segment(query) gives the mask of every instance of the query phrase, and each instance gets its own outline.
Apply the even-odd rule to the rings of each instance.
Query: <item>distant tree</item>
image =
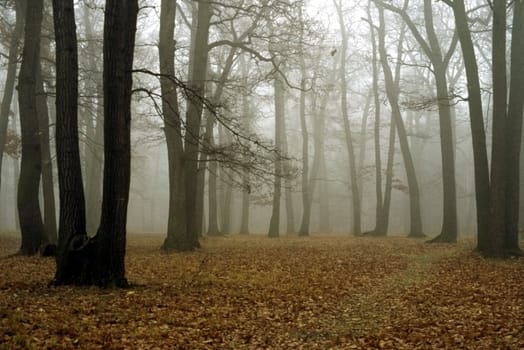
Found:
[[[181,246],[182,242],[178,242],[187,234],[187,225],[185,209],[185,195],[183,169],[184,162],[183,157],[183,148],[180,113],[178,105],[176,83],[169,77],[174,77],[175,71],[175,43],[174,36],[176,9],[176,1],[162,0],[161,5],[159,40],[159,52],[161,80],[162,108],[164,119],[164,130],[167,146],[169,174],[169,201],[167,235],[161,249],[168,251]]]
[[[379,4],[378,6],[379,18],[380,22],[378,39],[380,59],[385,80],[386,94],[390,104],[398,136],[405,167],[409,190],[410,206],[410,228],[409,237],[425,237],[422,226],[419,186],[404,124],[399,104],[399,91],[395,84],[391,69],[388,63],[388,57],[385,45],[385,23],[383,9]]]
[[[486,135],[483,117],[483,109],[477,60],[475,50],[468,23],[468,17],[463,0],[454,0],[452,1],[444,1],[453,9],[456,28],[462,51],[466,74],[470,125],[473,149],[475,186],[476,208],[477,212],[478,248],[481,251],[486,251],[489,247],[488,237],[490,230],[490,225],[489,221],[490,213],[489,205],[490,201],[490,186],[488,160],[486,141]]]
[[[283,172],[282,163],[282,159],[276,153],[274,164],[274,182],[273,189],[272,212],[269,225],[268,236],[271,237],[278,237],[280,233],[280,208],[282,184],[282,176]],[[281,151],[282,143],[282,133],[283,131],[282,124],[284,116],[285,106],[284,96],[285,92],[284,83],[278,74],[273,77],[274,97],[275,119],[275,126],[274,130],[275,136],[275,147],[277,151]]]
[[[56,246],[57,238],[56,207],[55,202],[53,166],[53,159],[50,142],[51,142],[50,131],[50,116],[48,104],[48,96],[44,80],[44,76],[50,76],[51,75],[44,63],[47,57],[43,56],[49,51],[49,36],[43,33],[41,47],[41,52],[42,58],[39,63],[36,78],[36,98],[40,135],[41,145],[42,167],[41,171],[44,215],[43,215],[45,231],[46,233],[45,242]],[[45,17],[48,17],[48,11],[44,10]],[[48,250],[48,254],[52,250]]]
[[[103,88],[101,62],[99,51],[100,44],[98,44],[93,27],[94,24],[91,18],[95,12],[92,6],[85,4],[82,8],[82,14],[85,30],[85,46],[79,46],[80,62],[79,60],[80,72],[86,69],[89,75],[80,78],[81,89],[85,90],[83,101],[83,113],[79,114],[79,124],[83,122],[86,126],[84,146],[85,168],[86,224],[87,232],[94,232],[99,224],[101,207],[102,187],[103,142]],[[86,60],[84,69],[82,69],[82,56]]]
[[[26,12],[26,0],[18,0],[14,2],[15,6],[16,18],[15,24],[11,35],[11,39],[9,44],[8,61],[7,71],[1,105],[0,108],[0,188],[1,186],[1,178],[3,157],[7,140],[7,135],[9,115],[11,110],[11,106],[15,84],[18,62],[19,46],[24,32],[24,28]]]
[[[367,19],[370,26],[370,31],[373,51],[372,58],[373,90],[375,111],[374,134],[376,171],[375,169],[376,193],[376,216],[375,227],[373,230],[365,232],[365,235],[376,236],[383,236],[387,235],[389,224],[389,220],[392,190],[393,170],[395,151],[395,141],[396,137],[395,120],[394,115],[391,114],[390,121],[386,167],[385,176],[386,174],[384,190],[382,190],[382,169],[380,141],[380,125],[381,121],[380,110],[380,94],[378,82],[379,78],[380,65],[377,38],[375,31],[378,30],[378,39],[385,34],[380,28],[376,28],[372,22],[371,11],[370,7],[368,7]],[[400,76],[402,64],[403,44],[406,30],[404,24],[401,28],[397,46],[397,51],[395,73],[393,80],[396,92],[400,91],[399,87],[400,81]]]
[[[208,46],[210,22],[212,14],[210,1],[199,1],[198,8],[197,23],[190,74],[189,87],[193,93],[193,97],[189,99],[186,114],[186,132],[184,136],[184,168],[183,175],[185,178],[185,199],[187,223],[187,231],[185,236],[181,237],[179,250],[191,250],[200,246],[198,239],[199,235],[197,220],[203,219],[198,216],[197,210],[198,166],[201,120],[202,120],[203,100],[201,97],[205,96],[205,82],[207,74],[208,58]]]
[[[356,160],[351,127],[349,119],[347,98],[346,59],[348,40],[342,7],[342,2],[334,0],[334,3],[337,10],[338,17],[341,35],[342,45],[340,55],[341,60],[340,71],[341,105],[342,120],[343,122],[346,146],[347,147],[349,171],[350,176],[353,214],[353,235],[358,236],[361,234],[361,206],[356,164]]]
[[[22,146],[22,156],[17,198],[22,239],[20,254],[29,255],[36,254],[46,237],[39,202],[39,192],[41,172],[41,154],[40,133],[38,121],[36,90],[37,91],[36,79],[39,68],[40,44],[43,10],[43,0],[36,0],[31,3],[32,6],[27,6],[25,24],[24,46],[18,84]]]

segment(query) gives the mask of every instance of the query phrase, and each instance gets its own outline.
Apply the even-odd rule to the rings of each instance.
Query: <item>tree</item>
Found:
[[[346,61],[346,55],[348,42],[341,2],[334,1],[337,11],[342,40],[342,44],[340,56],[341,57],[340,74],[341,102],[341,106],[342,118],[347,149],[351,186],[353,214],[353,235],[358,236],[361,234],[361,209],[356,163],[353,141],[349,119],[347,97]]]
[[[15,3],[16,19],[9,46],[8,61],[8,68],[5,83],[4,91],[0,108],[0,188],[1,186],[1,173],[3,157],[6,143],[8,122],[15,84],[18,61],[18,57],[19,47],[22,36],[24,33],[24,28],[26,12],[26,0],[18,0],[13,3]]]
[[[183,147],[180,117],[177,96],[177,86],[173,79],[175,71],[174,65],[175,57],[175,45],[174,36],[176,9],[176,1],[162,0],[161,5],[160,27],[159,36],[159,53],[161,78],[162,108],[164,119],[164,131],[167,145],[169,174],[169,202],[167,235],[161,249],[168,251],[181,245],[180,239],[187,234],[187,225],[185,209],[185,195],[183,169]]]
[[[421,214],[419,188],[418,183],[405,128],[400,109],[398,100],[399,90],[395,85],[392,73],[388,63],[385,45],[385,21],[382,7],[378,5],[379,16],[380,22],[378,39],[380,59],[385,80],[386,94],[390,104],[399,140],[401,151],[403,158],[408,182],[410,203],[410,228],[409,237],[425,237],[423,232]]]
[[[275,154],[274,169],[274,184],[273,189],[272,212],[269,225],[268,236],[271,237],[278,237],[280,230],[280,210],[282,174],[283,173],[282,160],[279,154]],[[285,104],[284,96],[285,92],[284,83],[278,73],[273,77],[274,97],[275,119],[275,149],[280,152],[282,148],[282,137],[283,129],[282,125],[284,116]]]
[[[95,280],[96,284],[121,287],[127,286],[125,275],[126,224],[130,179],[130,145],[132,77],[133,58],[138,7],[138,0],[132,0],[124,2],[117,0],[106,0],[104,27],[104,46],[103,50],[104,64],[103,82],[104,86],[104,164],[103,192],[101,222],[95,238],[97,245],[96,257]]]
[[[203,99],[205,88],[205,82],[207,73],[208,57],[208,47],[210,20],[212,15],[210,2],[206,0],[198,2],[198,7],[197,26],[195,36],[192,64],[192,69],[190,73],[189,89],[193,92],[193,97],[189,99],[186,114],[186,132],[184,136],[184,166],[183,175],[185,178],[185,197],[187,228],[186,236],[181,239],[180,250],[191,250],[200,246],[198,239],[198,229],[197,220],[201,220],[196,211],[196,196],[198,184],[198,161],[200,134],[200,130],[203,106]]]
[[[37,73],[39,69],[40,43],[43,9],[43,0],[37,0],[32,3],[33,6],[27,6],[26,13],[24,41],[24,46],[20,71],[18,88],[19,92],[20,118],[22,138],[22,156],[17,198],[22,238],[20,254],[31,255],[36,253],[45,239],[45,232],[38,198],[41,172],[41,149],[38,120],[36,90],[37,90],[36,81]]]
[[[504,257],[512,255],[522,255],[519,245],[518,229],[519,187],[519,172],[520,148],[523,112],[524,70],[524,41],[522,37],[524,33],[524,9],[521,2],[514,2],[513,7],[513,16],[511,50],[510,84],[508,89],[506,67],[506,1],[496,0],[493,3],[492,61],[493,97],[493,122],[490,197],[490,230],[488,238],[481,251],[484,255],[494,257]]]
[[[376,171],[375,173],[376,185],[376,215],[375,228],[371,231],[366,232],[365,235],[378,236],[386,236],[388,230],[392,190],[393,168],[395,152],[395,140],[396,136],[395,123],[395,118],[392,112],[390,118],[389,139],[385,173],[386,175],[384,191],[382,191],[382,171],[380,141],[380,122],[381,118],[380,113],[380,101],[378,81],[379,77],[378,46],[375,33],[375,29],[377,29],[379,38],[384,35],[381,28],[375,28],[372,21],[370,7],[368,6],[367,20],[369,24],[372,44],[372,60],[373,90],[375,110],[374,135]],[[403,48],[403,44],[406,30],[404,24],[401,29],[399,39],[397,45],[397,53],[395,71],[394,84],[396,91],[399,91],[400,77]]]
[[[89,272],[85,264],[79,263],[76,256],[82,243],[87,241],[84,193],[83,189],[78,134],[78,63],[76,31],[76,26],[74,18],[74,5],[73,0],[67,1],[53,0],[53,13],[55,30],[56,52],[56,142],[60,210],[59,215],[58,248],[56,260],[57,266],[55,277],[55,284],[90,284]]]
[[[490,215],[490,185],[488,159],[486,143],[486,135],[483,117],[483,110],[477,60],[470,30],[468,24],[468,18],[463,0],[455,0],[451,1],[444,1],[453,9],[456,29],[462,51],[466,74],[467,82],[468,99],[470,126],[473,150],[474,164],[475,192],[476,202],[478,239],[477,248],[481,251],[486,251],[489,247],[488,237],[490,230],[490,225],[489,221]]]
[[[77,284],[124,287],[128,285],[125,275],[124,261],[125,257],[127,206],[129,193],[130,167],[130,142],[132,69],[138,5],[137,1],[122,2],[115,0],[106,0],[104,27],[104,73],[103,78],[104,92],[104,181],[101,220],[97,233],[93,238],[88,238],[85,229],[85,211],[79,157],[77,120],[78,68],[75,21],[73,1],[62,1],[53,1],[57,47],[57,124],[60,120],[61,127],[57,127],[57,160],[59,171],[59,179],[61,204],[59,234],[59,253],[57,257],[57,268],[54,284]]]
[[[439,117],[442,170],[443,196],[443,220],[441,233],[431,241],[435,242],[456,242],[457,236],[457,219],[455,173],[453,143],[451,122],[450,101],[446,74],[446,70],[457,43],[457,36],[455,35],[452,40],[449,49],[445,55],[443,55],[440,43],[435,31],[433,20],[433,6],[431,0],[424,0],[424,20],[427,39],[422,36],[407,11],[408,2],[406,1],[402,9],[397,8],[386,3],[380,2],[381,6],[400,15],[410,29],[415,38],[432,64],[432,71],[435,79]]]

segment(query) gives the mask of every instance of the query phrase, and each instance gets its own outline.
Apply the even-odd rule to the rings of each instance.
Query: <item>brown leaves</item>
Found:
[[[487,349],[496,348],[518,349],[524,346],[524,264],[522,260],[498,261],[484,260],[472,254],[467,246],[430,245],[401,238],[374,239],[327,236],[304,238],[288,237],[272,240],[258,236],[205,239],[201,251],[167,255],[159,251],[163,236],[130,236],[127,263],[128,278],[135,286],[128,290],[103,290],[95,288],[47,287],[54,272],[53,259],[13,257],[0,259],[3,276],[0,282],[0,345],[0,349],[33,348],[177,349],[243,348],[374,349],[455,348]],[[18,242],[0,237],[4,255],[8,255],[8,246],[15,252]]]

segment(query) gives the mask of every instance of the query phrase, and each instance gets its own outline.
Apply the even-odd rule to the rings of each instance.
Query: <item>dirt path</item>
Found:
[[[407,268],[396,273],[386,276],[377,283],[373,283],[360,289],[344,302],[345,306],[337,323],[339,328],[351,329],[355,336],[360,336],[366,333],[373,332],[388,326],[395,319],[399,317],[397,310],[405,303],[403,296],[408,288],[413,288],[428,281],[431,276],[431,271],[437,262],[443,259],[459,255],[460,251],[456,249],[451,249],[447,246],[429,248],[424,254],[418,253],[405,254],[404,258],[408,261]]]

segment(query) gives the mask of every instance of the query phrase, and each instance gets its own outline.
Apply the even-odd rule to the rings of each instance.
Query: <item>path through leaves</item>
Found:
[[[158,235],[130,235],[127,259],[127,276],[133,287],[126,290],[103,290],[95,288],[47,287],[55,268],[53,259],[6,256],[16,251],[18,240],[9,236],[0,236],[0,349],[244,349],[436,349],[519,349],[524,348],[524,260],[485,260],[472,253],[473,243],[462,242],[458,245],[432,245],[419,241],[400,238],[371,239],[340,236],[292,237],[269,239],[264,236],[235,236],[205,239],[201,251],[167,255],[158,250],[163,237]]]

